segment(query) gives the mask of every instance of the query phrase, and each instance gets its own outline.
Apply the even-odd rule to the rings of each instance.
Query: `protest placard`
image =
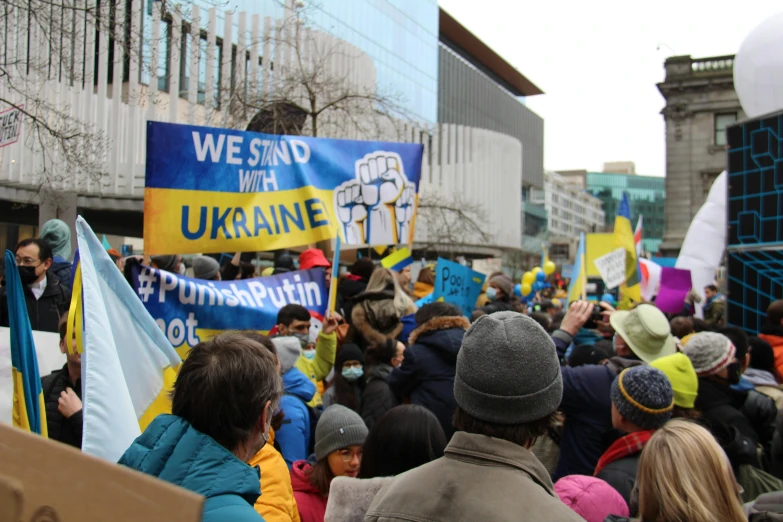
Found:
[[[147,146],[144,215],[145,250],[151,254],[175,254],[273,250],[309,244],[341,235],[344,245],[390,245],[408,243],[412,237],[412,223],[420,177],[423,146],[418,144],[394,143],[269,135],[259,133],[150,121],[147,127]]]
[[[605,284],[607,289],[613,289],[626,281],[626,251],[622,248],[618,248],[607,254],[597,258],[593,261]]]
[[[152,268],[135,265],[132,276],[132,285],[146,308],[182,358],[186,357],[188,351],[199,342],[210,339],[222,331],[229,330],[252,330],[266,333],[275,326],[278,312],[283,306],[292,303],[300,304],[309,310],[317,329],[322,322],[328,305],[328,290],[325,283],[324,271],[319,268],[251,279],[232,281],[209,281],[190,278]]]
[[[690,270],[667,267],[663,267],[661,271],[660,280],[660,288],[656,297],[655,304],[663,313],[681,313],[686,296],[692,287],[692,280]]]
[[[431,301],[445,301],[458,306],[465,316],[470,316],[473,310],[484,283],[485,275],[454,262],[439,258],[436,268],[435,286]]]

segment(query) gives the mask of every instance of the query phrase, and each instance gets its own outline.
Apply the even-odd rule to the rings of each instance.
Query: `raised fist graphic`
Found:
[[[355,179],[344,183],[335,189],[335,206],[337,214],[342,223],[347,244],[390,245],[407,240],[407,233],[414,210],[415,186],[407,181],[401,159],[397,153],[382,151],[376,151],[355,162]]]

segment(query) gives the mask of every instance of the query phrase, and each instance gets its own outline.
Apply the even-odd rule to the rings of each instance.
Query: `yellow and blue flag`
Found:
[[[69,314],[69,327],[74,327],[78,350],[83,353],[84,372],[83,416],[84,422],[82,448],[83,452],[115,463],[151,420],[160,413],[170,413],[171,405],[168,395],[181,360],[168,338],[161,330],[108,254],[100,241],[83,218],[79,217],[76,223],[79,257],[72,293],[73,297]]]
[[[385,268],[389,268],[397,272],[408,266],[413,264],[413,256],[411,256],[411,251],[406,247],[404,247],[381,259],[381,265]]]
[[[623,193],[623,197],[619,207],[615,222],[614,233],[614,248],[623,248],[626,252],[626,280],[620,287],[620,300],[618,308],[623,309],[630,309],[633,303],[641,301],[641,292],[639,272],[634,237],[634,232],[631,223],[631,214],[629,201],[626,193]]]
[[[542,253],[540,266],[543,271],[544,267],[544,266],[547,261],[550,261],[548,254],[548,252],[545,244],[542,244]]]
[[[8,311],[10,331],[10,343],[13,389],[13,425],[27,431],[39,434],[45,437],[48,435],[45,412],[45,406],[38,368],[37,357],[22,284],[16,263],[14,254],[6,249],[5,259]]]
[[[585,298],[586,290],[586,272],[585,245],[586,241],[584,231],[580,236],[575,263],[573,268],[571,280],[568,288],[567,301],[569,303],[580,300]]]
[[[381,265],[386,268],[388,268],[397,272],[410,265],[413,263],[413,259],[409,249],[407,247],[403,247],[381,260]]]

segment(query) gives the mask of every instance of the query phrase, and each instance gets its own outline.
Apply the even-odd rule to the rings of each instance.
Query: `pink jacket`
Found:
[[[324,518],[327,502],[327,498],[322,496],[319,491],[311,485],[307,476],[307,472],[311,466],[306,461],[303,460],[294,462],[291,471],[291,481],[293,488],[293,492],[300,515],[301,522],[324,522]]]

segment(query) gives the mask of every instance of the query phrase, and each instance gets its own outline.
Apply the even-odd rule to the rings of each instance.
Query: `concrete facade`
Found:
[[[665,61],[665,80],[657,85],[666,102],[662,113],[666,124],[666,184],[665,233],[660,249],[662,256],[677,256],[691,221],[704,202],[714,179],[726,168],[727,160],[725,133],[720,130],[733,121],[745,119],[733,83],[733,56],[725,56],[697,59],[687,56],[674,56]]]

